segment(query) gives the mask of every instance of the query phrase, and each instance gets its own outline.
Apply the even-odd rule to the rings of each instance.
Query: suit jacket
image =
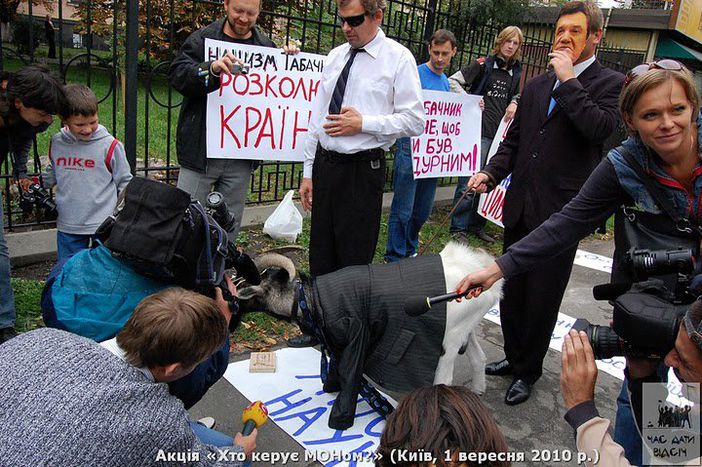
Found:
[[[567,81],[554,90],[556,75],[551,71],[533,78],[525,85],[516,115],[504,141],[484,171],[498,183],[511,172],[512,179],[505,198],[503,221],[506,227],[514,227],[521,221],[530,229],[534,229],[573,198],[603,156],[603,143],[615,129],[619,118],[618,107],[618,98],[624,79],[622,74],[604,67],[596,60],[576,78]],[[547,115],[551,95],[557,103],[550,115]]]
[[[439,255],[425,255],[393,263],[352,266],[314,278],[313,295],[318,314],[321,310],[325,339],[337,358],[337,374],[330,373],[327,382],[341,390],[330,412],[329,426],[336,429],[345,429],[353,425],[361,379],[363,372],[384,388],[397,391],[406,391],[433,384],[436,368],[441,355],[446,323],[446,303],[434,305],[429,312],[417,317],[408,316],[404,310],[404,302],[408,295],[431,296],[447,293],[442,259]]]

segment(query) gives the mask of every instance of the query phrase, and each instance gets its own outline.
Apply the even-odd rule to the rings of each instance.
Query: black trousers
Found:
[[[315,276],[329,273],[350,265],[364,265],[372,262],[378,239],[386,171],[385,157],[381,157],[374,161],[354,159],[354,155],[349,155],[343,159],[327,157],[318,149],[313,168],[313,199],[309,253],[310,273]]]
[[[577,244],[552,259],[543,262],[537,269],[509,278],[503,286],[503,298],[500,303],[500,317],[504,339],[504,348],[506,357],[514,369],[514,376],[532,383],[539,379],[542,373],[543,360],[548,350],[550,341],[564,293],[569,280],[577,248]],[[529,234],[530,230],[521,221],[516,226],[504,229],[504,250]]]

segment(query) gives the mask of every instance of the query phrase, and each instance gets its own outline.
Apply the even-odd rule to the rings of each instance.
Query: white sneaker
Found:
[[[212,429],[216,426],[216,422],[215,418],[211,417],[204,417],[196,421],[200,424],[206,427],[207,428]]]

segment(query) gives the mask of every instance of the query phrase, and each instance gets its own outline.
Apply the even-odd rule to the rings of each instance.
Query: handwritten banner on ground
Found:
[[[511,173],[496,187],[491,192],[481,195],[478,207],[478,213],[483,217],[499,226],[504,228],[502,221],[505,194],[511,182]],[[504,119],[501,121],[491,145],[487,157],[488,162],[496,152],[500,144],[506,136],[512,121],[506,123]]]
[[[306,463],[317,461],[328,467],[341,466],[374,466],[373,460],[385,422],[366,402],[359,398],[354,425],[346,430],[335,430],[328,427],[329,414],[337,393],[328,394],[323,392],[320,376],[320,352],[313,348],[287,348],[276,351],[277,373],[249,373],[249,360],[231,363],[223,376],[250,401],[262,400],[268,408],[270,419],[279,426],[306,449],[305,458],[300,460]],[[395,407],[395,401],[386,396]]]
[[[478,170],[480,153],[481,111],[479,107],[481,96],[427,90],[423,90],[425,117],[424,134],[413,138],[411,143],[414,179],[472,175]]]
[[[207,105],[207,158],[302,161],[305,138],[312,110],[312,103],[319,89],[325,56],[306,53],[287,55],[278,49],[205,39],[205,60],[217,60],[230,51],[251,67],[247,74],[231,75],[221,74],[219,90],[208,94]]]

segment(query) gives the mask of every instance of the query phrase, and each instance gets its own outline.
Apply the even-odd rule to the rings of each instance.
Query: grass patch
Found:
[[[24,332],[44,326],[41,314],[40,302],[41,294],[44,285],[43,281],[12,278],[11,283],[14,292],[15,302],[15,306],[17,313],[15,328],[18,332]]]

